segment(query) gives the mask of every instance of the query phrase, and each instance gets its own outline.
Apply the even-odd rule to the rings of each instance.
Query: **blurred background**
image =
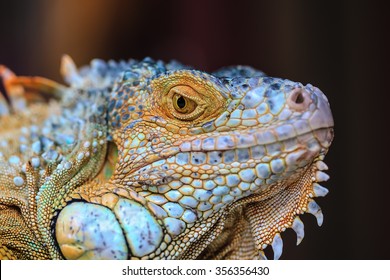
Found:
[[[61,55],[65,53],[71,55],[78,65],[87,64],[92,58],[113,59],[141,59],[146,56],[167,61],[175,59],[204,71],[212,71],[224,66],[239,64],[250,65],[271,75],[316,85],[328,96],[335,119],[335,140],[326,159],[331,179],[323,185],[330,189],[328,196],[317,200],[324,213],[324,225],[318,229],[314,217],[307,214],[303,216],[306,236],[300,246],[295,246],[296,238],[293,230],[288,230],[283,234],[284,246],[283,259],[389,259],[390,244],[388,230],[390,211],[390,169],[388,123],[390,110],[389,97],[389,37],[388,10],[374,1],[337,1],[336,6],[324,1],[205,1],[174,1],[64,0],[8,1],[0,0],[0,64],[6,64],[19,75],[39,75],[60,81],[59,66]],[[272,256],[271,250],[267,249],[268,254]]]

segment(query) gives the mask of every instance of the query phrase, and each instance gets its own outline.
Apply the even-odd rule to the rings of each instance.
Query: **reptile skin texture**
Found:
[[[0,96],[0,259],[266,259],[264,248],[272,246],[274,259],[280,258],[283,249],[282,232],[291,227],[296,232],[298,245],[304,237],[304,225],[299,217],[304,212],[314,214],[320,226],[324,216],[313,198],[327,195],[328,190],[318,183],[330,178],[323,171],[328,170],[323,160],[333,138],[333,119],[327,98],[318,88],[284,79],[269,77],[262,72],[247,66],[232,66],[210,73],[194,70],[175,61],[167,63],[146,58],[141,61],[104,61],[96,59],[87,66],[77,68],[69,55],[62,58],[61,71],[67,86],[41,77],[17,76],[6,67],[0,65],[0,73],[5,89]]]

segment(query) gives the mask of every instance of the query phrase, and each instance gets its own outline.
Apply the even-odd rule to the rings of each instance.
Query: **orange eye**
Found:
[[[178,71],[168,72],[164,75],[159,76],[152,80],[150,86],[150,92],[153,93],[152,97],[156,106],[151,107],[151,113],[158,114],[167,117],[171,122],[180,127],[189,126],[193,127],[214,119],[222,112],[226,109],[227,104],[230,99],[228,87],[219,82],[217,78],[210,75],[192,70],[176,70]]]
[[[176,93],[176,94],[173,95],[173,106],[175,110],[179,113],[183,114],[187,114],[191,113],[195,110],[198,105],[192,100],[186,97]]]
[[[170,89],[166,97],[166,103],[170,104],[170,108],[169,113],[177,119],[184,121],[190,121],[194,120],[200,116],[204,113],[204,106],[201,105],[204,103],[201,99],[201,95],[195,90],[192,87],[184,85],[180,85],[174,87]]]

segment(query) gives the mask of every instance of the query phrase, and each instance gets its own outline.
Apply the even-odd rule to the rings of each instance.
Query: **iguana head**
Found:
[[[144,62],[123,73],[110,95],[108,106],[108,123],[110,136],[119,154],[113,164],[113,175],[105,182],[92,183],[89,187],[77,188],[81,199],[72,201],[59,213],[55,226],[56,239],[63,255],[67,258],[186,258],[206,257],[263,256],[262,250],[268,245],[273,245],[276,257],[280,256],[281,248],[280,232],[292,226],[297,232],[299,240],[303,237],[303,226],[297,215],[307,211],[315,214],[321,224],[322,216],[312,197],[325,195],[327,191],[315,182],[327,180],[327,175],[320,171],[326,167],[322,160],[333,138],[333,119],[326,96],[316,87],[277,78],[272,78],[248,67],[231,67],[212,74],[186,69],[177,69],[157,63]],[[243,246],[237,245],[238,235],[249,238],[241,240]]]

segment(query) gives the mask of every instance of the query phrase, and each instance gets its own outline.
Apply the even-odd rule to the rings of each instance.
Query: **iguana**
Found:
[[[63,56],[61,72],[68,86],[40,77],[18,76],[2,65],[0,71],[5,90],[0,95],[0,259],[265,259],[264,249],[270,245],[277,260],[282,254],[281,232],[291,227],[297,234],[297,244],[304,238],[304,225],[298,216],[306,212],[313,214],[321,226],[324,216],[313,198],[326,195],[328,190],[317,183],[329,179],[324,172],[327,168],[323,160],[333,138],[333,119],[327,98],[318,88],[284,79],[270,77],[250,66],[231,66],[211,73],[195,70],[174,61],[167,63],[146,58],[141,61],[105,61],[94,59],[89,65],[78,69],[70,57]]]

